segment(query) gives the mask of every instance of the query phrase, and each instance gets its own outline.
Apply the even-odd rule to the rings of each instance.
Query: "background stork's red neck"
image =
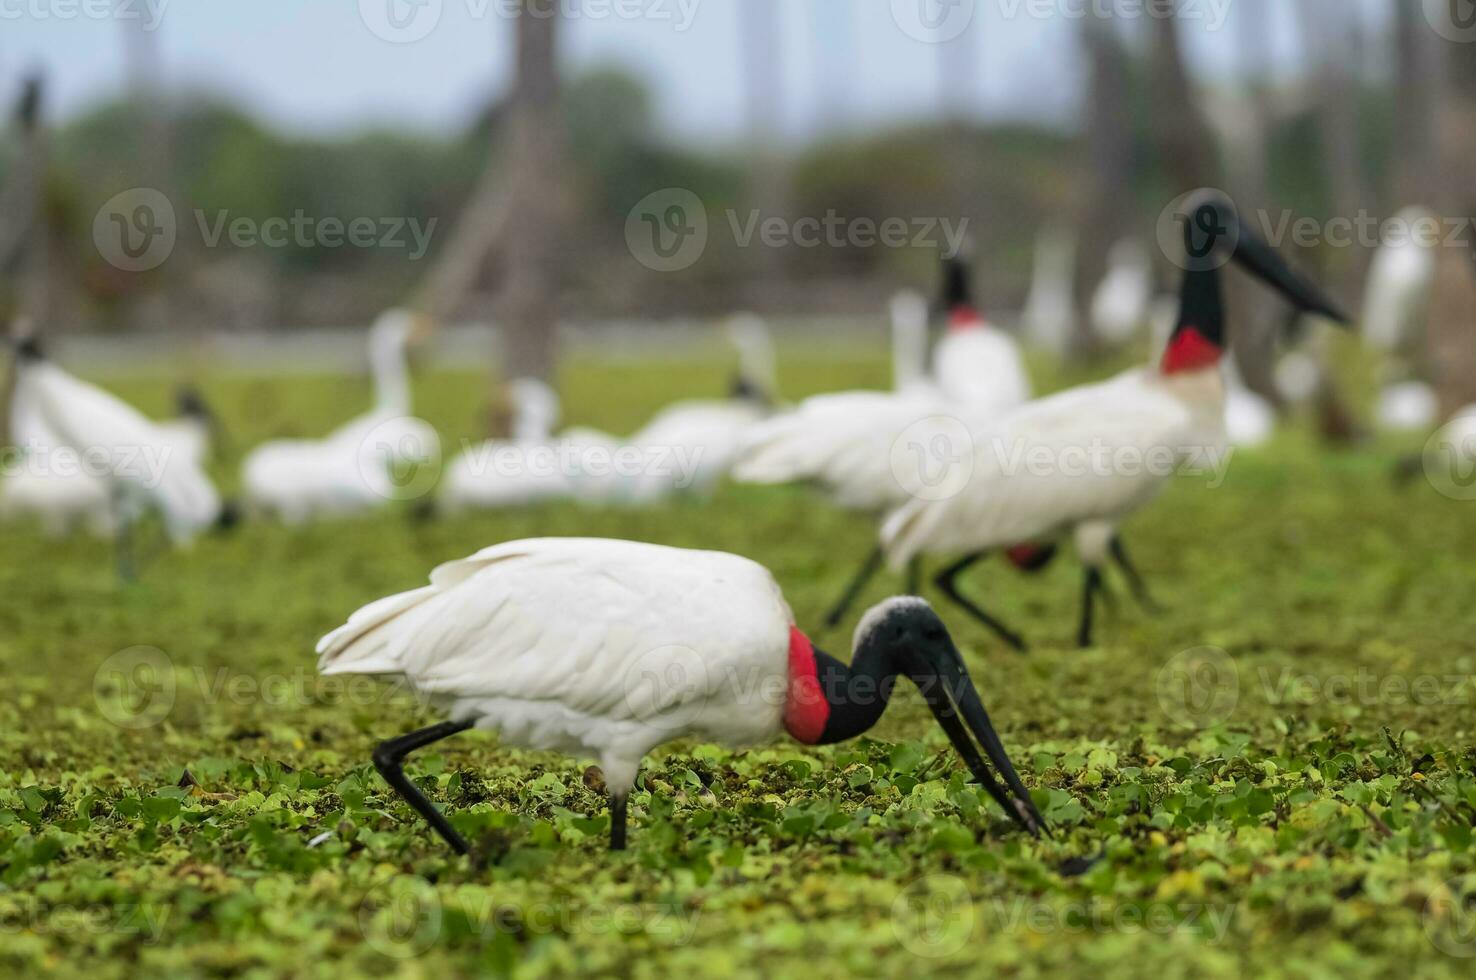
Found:
[[[950,310],[948,325],[950,332],[960,332],[984,328],[987,324],[982,315],[971,305],[959,305]]]
[[[1222,346],[1207,337],[1192,325],[1184,325],[1175,333],[1161,361],[1161,371],[1165,376],[1193,372],[1215,367],[1219,364],[1225,352]]]

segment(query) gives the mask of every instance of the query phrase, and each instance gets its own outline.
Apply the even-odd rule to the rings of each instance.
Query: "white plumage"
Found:
[[[1073,342],[1078,316],[1073,294],[1073,286],[1077,244],[1074,234],[1065,228],[1047,227],[1038,233],[1032,283],[1022,315],[1026,335],[1036,347],[1060,355],[1064,354]]]
[[[430,586],[370,603],[317,644],[321,673],[396,675],[454,720],[476,720],[477,727],[496,730],[508,744],[598,760],[612,792],[623,793],[632,786],[642,756],[678,733],[741,747],[780,735],[792,614],[770,572],[753,562],[733,555],[611,540],[541,539],[499,545],[434,570]],[[739,698],[766,688],[779,691],[779,697]]]
[[[397,490],[390,468],[401,463],[425,464],[439,457],[439,440],[431,426],[411,416],[411,394],[406,349],[422,329],[413,313],[397,310],[384,313],[370,331],[369,352],[375,391],[375,407],[322,439],[277,440],[256,447],[243,462],[243,484],[246,501],[253,510],[274,515],[295,525],[318,517],[351,515],[380,507],[397,498]]]
[[[1144,461],[1159,456],[1176,465],[1194,447],[1210,447],[1223,438],[1224,388],[1217,371],[1165,378],[1152,370],[1136,369],[1103,383],[1077,388],[1032,403],[975,432],[971,474],[964,491],[942,500],[913,499],[888,516],[881,537],[891,566],[898,569],[922,554],[983,552],[1074,533],[1082,561],[1092,565],[1103,563],[1119,522],[1155,497],[1170,475]]]
[[[1381,427],[1393,431],[1427,431],[1434,427],[1439,417],[1439,397],[1432,386],[1427,383],[1418,381],[1407,381],[1387,386],[1381,391],[1377,408],[1377,416]]]
[[[569,457],[561,454],[552,433],[562,411],[556,393],[540,380],[524,378],[506,385],[513,416],[511,440],[490,440],[471,447],[449,463],[442,478],[440,503],[451,514],[472,508],[497,508],[526,505],[542,500],[569,497],[575,486],[574,475],[564,466]]]
[[[67,464],[58,454],[65,450],[95,473],[95,484],[78,484],[58,491],[99,533],[112,533],[148,509],[159,512],[171,539],[182,546],[219,519],[223,508],[219,495],[195,459],[180,451],[174,437],[117,397],[75,377],[47,360],[22,354],[18,363],[14,410],[26,438],[39,440],[31,463],[52,470]],[[101,489],[114,509],[113,519],[104,522],[97,514],[97,489]]]
[[[1434,249],[1440,235],[1440,222],[1427,210],[1418,206],[1402,210],[1391,225],[1391,231],[1372,260],[1367,281],[1363,311],[1362,334],[1372,346],[1381,351],[1398,351],[1418,342],[1436,273],[1437,259]]]
[[[1153,297],[1153,272],[1151,260],[1142,243],[1134,239],[1124,239],[1113,246],[1109,254],[1107,273],[1094,294],[1091,307],[1091,323],[1096,336],[1104,343],[1115,346],[1131,342],[1148,320]]]

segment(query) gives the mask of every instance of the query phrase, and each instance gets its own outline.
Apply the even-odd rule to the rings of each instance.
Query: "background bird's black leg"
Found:
[[[128,517],[128,512],[121,489],[115,486],[111,493],[111,507],[114,518],[114,544],[117,576],[121,582],[130,583],[136,579],[136,573],[133,552],[132,524]]]
[[[884,552],[879,544],[873,550],[857,575],[836,605],[826,617],[826,625],[833,628],[842,620],[864,588],[880,569],[884,559]]]
[[[988,552],[980,552],[968,556],[949,566],[939,573],[935,580],[936,587],[953,602],[968,612],[1003,639],[1007,643],[1019,652],[1027,652],[1028,648],[1022,637],[1008,628],[1004,624],[964,597],[959,593],[955,581],[958,576],[986,556]]]
[[[1083,602],[1082,615],[1078,638],[1079,648],[1086,649],[1092,646],[1094,607],[1095,596],[1101,588],[1102,581],[1100,570],[1093,566],[1087,566],[1083,594]]]
[[[1110,545],[1111,555],[1125,576],[1135,600],[1146,610],[1152,613],[1161,613],[1164,607],[1154,600],[1145,581],[1128,555],[1120,537],[1114,537]]]
[[[388,784],[393,788],[460,854],[469,854],[470,846],[431,801],[404,774],[402,764],[408,754],[435,742],[467,730],[475,724],[471,721],[446,722],[409,733],[380,743],[373,753],[374,765]]]
[[[611,824],[610,851],[622,851],[626,849],[627,843],[627,793],[612,793],[610,799]]]

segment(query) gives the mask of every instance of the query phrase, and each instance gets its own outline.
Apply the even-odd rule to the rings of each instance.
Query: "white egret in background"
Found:
[[[1070,349],[1074,341],[1079,315],[1075,304],[1074,287],[1077,241],[1074,233],[1063,227],[1047,227],[1038,232],[1032,282],[1022,314],[1022,322],[1026,336],[1034,346],[1063,357]]]
[[[512,415],[510,439],[494,439],[469,447],[449,463],[442,477],[439,504],[446,512],[454,514],[467,510],[517,506],[569,496],[574,493],[575,475],[566,468],[553,434],[561,413],[558,396],[545,382],[526,377],[506,384],[506,395]]]
[[[1024,648],[1019,636],[957,590],[956,577],[992,550],[1072,536],[1086,571],[1079,643],[1091,645],[1094,598],[1103,585],[1101,569],[1110,556],[1118,562],[1138,598],[1151,606],[1143,581],[1128,558],[1117,531],[1122,522],[1152,501],[1184,461],[1206,455],[1224,440],[1225,386],[1221,365],[1226,349],[1226,327],[1219,268],[1224,261],[1233,260],[1305,312],[1345,321],[1321,291],[1291,271],[1281,258],[1240,223],[1229,202],[1213,194],[1196,199],[1185,216],[1186,262],[1177,325],[1159,366],[1133,370],[1106,382],[1074,388],[1034,402],[1002,418],[990,431],[971,432],[973,447],[958,447],[969,468],[952,496],[912,500],[895,511],[883,526],[882,540],[891,564],[898,569],[922,553],[967,553],[965,558],[941,572],[936,583],[945,594],[1017,648]]]
[[[0,477],[0,519],[35,518],[49,536],[62,537],[82,526],[98,537],[113,537],[119,530],[115,503],[107,481],[90,471],[80,459],[77,466],[47,455],[65,444],[46,424],[36,408],[22,399],[14,399],[11,414],[11,440],[18,454],[7,472]],[[217,417],[196,389],[183,387],[177,394],[177,418],[154,423],[162,457],[203,468],[221,429]]]
[[[924,600],[892,599],[870,611],[857,628],[849,667],[816,648],[797,627],[779,586],[766,568],[739,556],[613,540],[545,539],[504,543],[434,570],[429,586],[372,602],[317,644],[319,671],[325,675],[368,674],[400,679],[449,720],[378,744],[371,757],[382,776],[458,853],[469,853],[470,845],[402,769],[408,753],[472,728],[497,731],[502,744],[598,759],[610,797],[612,850],[627,845],[627,800],[644,756],[678,737],[742,747],[787,734],[804,745],[845,742],[870,731],[883,714],[899,677],[913,680],[972,774],[1012,820],[1036,835],[1047,826],[1009,759],[947,628]]]
[[[1091,304],[1091,326],[1097,339],[1108,346],[1121,346],[1133,341],[1148,321],[1154,297],[1154,281],[1152,260],[1145,246],[1137,239],[1123,239],[1113,245],[1109,253],[1107,273],[1095,292]]]
[[[233,521],[233,512],[224,506],[214,486],[198,464],[176,449],[171,436],[122,400],[100,388],[76,378],[46,358],[35,338],[23,338],[17,345],[15,404],[24,424],[54,440],[42,465],[61,466],[63,450],[71,455],[71,463],[83,465],[104,484],[115,515],[110,527],[117,532],[120,574],[132,578],[131,528],[142,516],[151,511],[160,515],[169,538],[177,546],[187,545],[203,530]]]
[[[739,370],[730,397],[724,400],[691,400],[668,405],[626,441],[649,462],[642,473],[627,484],[625,491],[634,502],[648,502],[684,490],[709,491],[731,468],[750,429],[770,415],[777,388],[776,364],[772,339],[766,323],[756,315],[746,314],[732,318],[727,327],[727,335],[739,354]]]
[[[989,325],[974,303],[968,266],[956,256],[945,260],[943,306],[948,316],[949,332],[936,349],[931,379],[909,361],[916,353],[915,335],[926,332],[927,308],[922,298],[909,294],[895,298],[892,305],[896,389],[891,392],[857,391],[814,396],[790,411],[758,426],[749,435],[733,475],[741,481],[762,484],[809,483],[821,489],[838,507],[880,515],[910,499],[909,485],[898,476],[898,451],[905,455],[912,445],[928,447],[961,419],[978,426],[1028,400],[1032,388],[1014,339]],[[873,550],[826,618],[827,626],[837,625],[885,562],[880,546]],[[917,567],[909,567],[910,591],[917,592]]]
[[[1422,354],[1427,313],[1437,271],[1436,249],[1443,235],[1443,225],[1430,210],[1420,207],[1410,207],[1400,211],[1385,229],[1385,238],[1370,264],[1363,305],[1362,334],[1371,346],[1393,360],[1386,372],[1396,378],[1410,373]],[[1397,431],[1419,431],[1434,428],[1439,416],[1439,399],[1432,386],[1422,380],[1407,377],[1385,384],[1375,409],[1381,427]]]
[[[428,321],[406,310],[392,310],[382,315],[369,332],[368,348],[375,398],[373,408],[322,439],[277,440],[260,445],[248,454],[243,464],[243,483],[246,502],[252,510],[277,516],[289,524],[299,524],[318,517],[354,514],[384,506],[399,495],[395,467],[425,465],[439,457],[439,439],[429,424],[413,417],[407,348],[429,331]]]

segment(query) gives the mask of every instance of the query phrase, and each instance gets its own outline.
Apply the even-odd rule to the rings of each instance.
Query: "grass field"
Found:
[[[181,975],[667,975],[1122,975],[1163,977],[1469,975],[1475,961],[1476,675],[1476,508],[1387,478],[1399,445],[1340,456],[1290,433],[1271,450],[1236,457],[1223,488],[1184,479],[1126,532],[1168,612],[1151,619],[1124,602],[1089,652],[1073,649],[1079,570],[1068,560],[1029,580],[996,563],[980,566],[964,584],[1029,633],[1036,650],[1022,657],[944,607],[1003,740],[1058,834],[1046,843],[1023,838],[966,775],[914,693],[898,700],[873,739],[825,750],[782,743],[743,753],[679,742],[651,756],[632,800],[631,851],[605,852],[606,807],[575,760],[503,750],[491,736],[462,735],[412,759],[411,772],[493,860],[484,868],[453,857],[368,765],[372,744],[431,717],[375,684],[316,679],[312,644],[364,601],[421,584],[431,566],[501,540],[548,534],[609,535],[736,551],[770,566],[817,643],[845,658],[850,634],[818,630],[821,614],[871,543],[871,525],[796,490],[738,488],[644,512],[588,511],[571,505],[421,524],[405,511],[298,531],[257,524],[156,560],[134,586],[116,584],[108,546],[83,538],[55,544],[28,527],[5,527],[0,583],[0,968],[13,977],[43,969],[94,978]],[[234,453],[268,435],[321,432],[366,404],[366,383],[352,379],[220,380],[208,386],[234,430]],[[571,421],[626,431],[678,393],[720,389],[722,366],[573,364],[565,380]],[[483,379],[471,373],[419,379],[423,413],[449,437],[476,431]],[[881,359],[839,361],[787,358],[787,394],[888,381]],[[114,386],[143,407],[163,411],[168,386],[143,380]],[[1106,853],[1085,875],[1060,874],[1063,860]]]

